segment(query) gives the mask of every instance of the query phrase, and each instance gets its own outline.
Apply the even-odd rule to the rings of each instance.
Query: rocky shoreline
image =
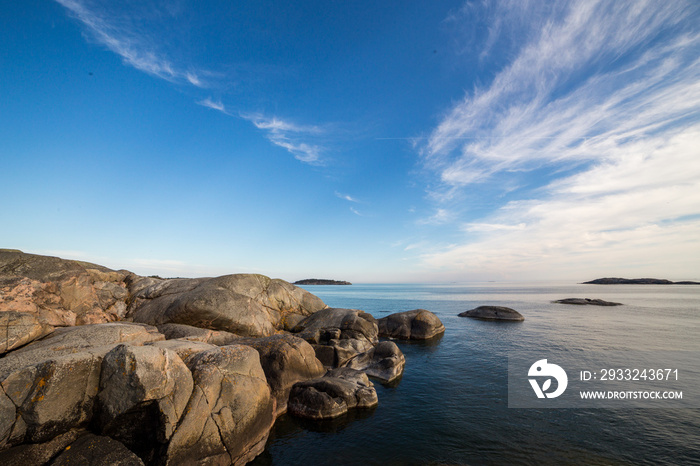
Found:
[[[276,418],[284,412],[311,420],[332,419],[352,409],[369,409],[380,403],[372,382],[389,383],[399,380],[407,361],[393,339],[430,339],[445,331],[436,315],[424,309],[393,314],[379,320],[360,310],[328,308],[317,296],[286,282],[251,273],[194,279],[163,279],[139,276],[125,270],[112,270],[98,265],[24,253],[14,250],[0,250],[0,464],[118,464],[127,465],[246,464],[262,451]]]

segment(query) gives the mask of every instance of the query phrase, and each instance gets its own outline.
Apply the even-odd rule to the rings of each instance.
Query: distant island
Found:
[[[700,285],[700,282],[688,281],[683,281],[675,282],[665,279],[643,278],[636,279],[614,278],[601,278],[582,283],[585,284],[598,284],[607,285],[630,284],[655,285]]]
[[[353,284],[347,281],[342,281],[326,279],[303,279],[305,280],[300,280],[293,283],[295,285],[351,285]]]

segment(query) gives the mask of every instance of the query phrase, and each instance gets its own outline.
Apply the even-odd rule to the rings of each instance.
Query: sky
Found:
[[[250,272],[293,281],[305,278],[329,278],[362,283],[414,283],[558,280],[577,282],[606,276],[700,279],[700,3],[692,0],[470,1],[330,1],[128,0],[0,0],[0,198],[3,206],[0,247],[93,262],[146,275],[194,277]]]

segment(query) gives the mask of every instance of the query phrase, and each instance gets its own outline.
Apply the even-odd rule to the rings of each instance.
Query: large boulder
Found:
[[[0,311],[14,311],[34,314],[40,322],[56,326],[67,326],[107,322],[119,320],[125,316],[129,294],[125,281],[131,272],[126,271],[116,271],[94,264],[55,257],[28,254],[15,250],[0,249]]]
[[[262,452],[274,419],[275,402],[268,385],[256,350],[248,346],[231,345],[215,348],[195,354],[188,359],[187,364],[192,373],[194,388],[185,410],[171,438],[164,456],[164,463],[171,465],[210,464],[244,464]]]
[[[370,408],[378,405],[378,399],[373,385],[364,373],[350,368],[338,368],[330,371],[323,377],[295,384],[290,393],[288,405],[288,412],[294,416],[317,420],[334,418],[347,413],[348,409],[357,408]]]
[[[299,333],[299,336],[313,343],[319,344],[324,336],[335,329],[341,330],[338,339],[347,339],[364,340],[373,345],[378,342],[378,332],[377,321],[372,315],[360,310],[336,308],[327,308],[318,311],[303,320],[296,325],[293,331]]]
[[[401,339],[406,340],[424,340],[432,338],[445,332],[445,327],[438,317],[433,313],[424,309],[416,309],[392,314],[377,320],[380,336],[384,337]]]
[[[100,380],[100,391],[97,397],[98,423],[101,433],[119,441],[142,458],[150,462],[159,457],[174,431],[192,394],[193,386],[192,375],[183,361],[174,351],[154,346],[134,346],[122,344],[112,349],[103,359]]]
[[[403,354],[395,343],[390,341],[383,341],[364,353],[359,354],[344,364],[344,366],[361,371],[371,377],[378,379],[383,383],[390,383],[402,376],[405,364],[405,358]]]
[[[7,354],[0,361],[0,413],[0,449],[27,442],[36,443],[46,442],[59,435],[73,429],[86,426],[91,420],[99,387],[102,358],[117,344],[127,342],[138,345],[164,338],[154,328],[139,324],[121,323],[109,323],[57,329],[52,335]]]
[[[257,339],[246,339],[238,340],[237,343],[253,347],[259,354],[262,367],[273,394],[277,401],[276,415],[284,413],[287,407],[287,400],[292,386],[297,382],[321,377],[326,371],[322,363],[316,358],[314,348],[306,341],[298,337],[288,334],[281,334]]]
[[[134,296],[129,309],[129,314],[134,321],[155,325],[174,323],[215,330],[222,330],[243,336],[258,337],[271,335],[280,330],[289,329],[291,321],[295,323],[302,317],[310,315],[326,306],[320,299],[306,291],[281,280],[274,280],[262,275],[248,274],[237,274],[213,278],[163,280],[141,288]]]
[[[47,335],[54,331],[54,327],[41,322],[37,319],[36,314],[12,311],[0,312],[0,355],[8,352]]]
[[[508,307],[496,306],[480,306],[478,307],[458,314],[459,317],[468,317],[485,320],[508,321],[523,321],[524,317],[518,312]]]

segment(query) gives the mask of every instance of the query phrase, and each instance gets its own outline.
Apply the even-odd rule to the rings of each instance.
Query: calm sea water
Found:
[[[505,284],[488,283],[465,286],[369,285],[304,287],[333,307],[363,309],[378,318],[394,312],[425,307],[439,316],[447,330],[438,342],[398,343],[406,358],[405,374],[396,386],[388,387],[375,383],[380,405],[372,411],[358,411],[333,422],[315,423],[302,422],[285,415],[277,421],[265,451],[254,463],[258,465],[315,464],[447,465],[466,464],[592,464],[596,465],[641,464],[700,464],[700,406],[696,409],[508,409],[507,358],[510,351],[528,350],[557,351],[583,350],[588,351],[631,350],[700,351],[700,286]],[[480,305],[501,305],[516,309],[527,318],[523,323],[499,323],[457,317],[458,313]],[[625,303],[616,307],[574,306],[551,303],[555,300],[570,297],[589,297]]]

